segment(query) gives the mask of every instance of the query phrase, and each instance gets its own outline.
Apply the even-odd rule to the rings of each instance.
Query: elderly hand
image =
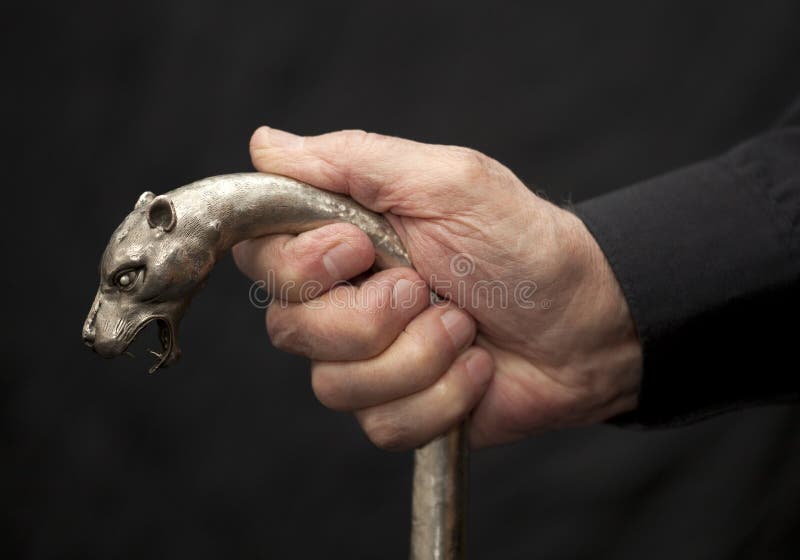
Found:
[[[323,189],[347,194],[369,209],[385,214],[402,239],[417,270],[402,268],[380,271],[361,283],[340,283],[370,270],[375,255],[366,234],[349,224],[333,224],[295,236],[269,236],[241,243],[233,250],[238,267],[253,280],[265,280],[270,270],[272,285],[291,288],[272,291],[278,299],[267,309],[267,329],[275,347],[312,358],[312,386],[318,399],[331,409],[353,411],[370,440],[384,449],[407,449],[424,444],[470,415],[470,442],[477,447],[513,441],[548,428],[598,422],[636,407],[641,374],[641,349],[625,299],[601,250],[578,217],[533,195],[509,169],[485,155],[466,148],[426,144],[359,131],[344,131],[306,138],[263,126],[254,133],[249,147],[257,170],[289,176]],[[304,301],[302,285],[312,282],[317,288],[312,301]],[[431,287],[448,302],[432,305],[427,294]]]

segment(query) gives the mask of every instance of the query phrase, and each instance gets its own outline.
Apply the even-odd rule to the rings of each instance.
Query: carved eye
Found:
[[[115,285],[122,290],[127,290],[131,288],[135,283],[139,275],[139,269],[128,269],[119,272],[115,277],[114,282]]]

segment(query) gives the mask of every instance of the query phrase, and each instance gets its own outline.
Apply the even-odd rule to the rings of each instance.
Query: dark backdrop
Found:
[[[263,313],[248,302],[248,285],[228,260],[219,266],[183,324],[183,363],[153,376],[145,375],[146,359],[103,361],[83,348],[78,334],[96,288],[97,261],[110,234],[144,189],[162,192],[207,175],[250,169],[246,143],[251,131],[262,122],[302,133],[355,128],[477,148],[497,158],[555,201],[580,200],[715,154],[767,126],[800,90],[800,4],[795,0],[767,2],[552,2],[502,3],[322,2],[138,2],[125,9],[113,2],[54,2],[5,13],[2,23],[4,141],[2,427],[0,478],[4,558],[152,559],[157,558],[403,558],[407,552],[411,455],[374,450],[349,416],[328,411],[315,402],[309,387],[306,361],[272,350],[263,329]],[[603,426],[552,433],[474,455],[469,545],[472,558],[798,558],[800,548],[800,409],[786,406],[737,412],[685,429],[642,433]]]

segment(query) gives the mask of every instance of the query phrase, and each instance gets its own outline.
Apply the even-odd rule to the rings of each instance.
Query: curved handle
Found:
[[[101,261],[101,285],[83,330],[83,342],[107,358],[122,354],[145,325],[154,320],[159,322],[163,350],[155,367],[165,366],[178,359],[177,327],[192,298],[204,283],[217,258],[240,240],[275,233],[299,233],[333,222],[349,222],[361,228],[371,239],[375,247],[377,268],[412,265],[400,238],[384,217],[365,208],[346,196],[322,190],[287,177],[263,173],[238,173],[205,178],[158,196],[145,192],[111,238]],[[454,559],[463,557],[467,477],[467,448],[464,427],[458,427],[416,451],[413,493],[413,511],[411,537],[411,558],[417,560]],[[149,282],[166,289],[170,285],[169,297],[144,300],[133,298],[133,291],[112,290],[107,284],[121,262],[137,261],[143,248],[162,257],[148,274]],[[181,259],[167,259],[177,248],[181,249]],[[111,300],[105,296],[106,292],[116,294]],[[170,218],[163,223],[158,218]]]

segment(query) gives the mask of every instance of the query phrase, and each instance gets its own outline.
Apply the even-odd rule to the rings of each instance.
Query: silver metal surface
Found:
[[[416,451],[413,484],[411,542],[410,558],[414,560],[447,560],[464,558],[464,546],[468,483],[468,452],[466,424],[462,424]]]
[[[333,222],[349,222],[361,228],[371,239],[376,249],[376,269],[411,265],[408,255],[396,233],[383,217],[364,208],[348,197],[322,190],[286,177],[259,173],[240,173],[207,178],[158,196],[146,191],[141,195],[132,211],[112,235],[100,262],[100,285],[82,331],[84,343],[102,356],[110,358],[123,354],[144,327],[154,321],[158,323],[162,349],[150,371],[173,364],[179,357],[178,334],[179,324],[192,298],[203,286],[216,261],[239,241],[268,234],[304,232]],[[467,450],[464,427],[459,427],[416,451],[412,510],[411,558],[417,560],[462,558],[466,499]]]

